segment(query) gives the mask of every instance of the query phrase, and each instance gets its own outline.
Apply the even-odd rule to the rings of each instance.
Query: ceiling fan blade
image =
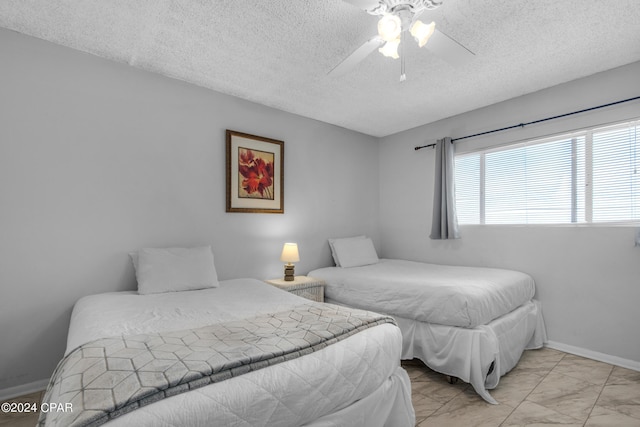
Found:
[[[377,8],[379,6],[380,2],[379,0],[344,0],[345,2],[353,5],[354,6],[364,10],[367,11]]]
[[[384,42],[379,36],[375,36],[363,44],[339,64],[330,71],[327,75],[336,76],[340,76],[345,74],[350,71],[359,63],[377,48],[379,48]]]
[[[444,60],[455,66],[461,66],[466,64],[472,60],[475,56],[475,54],[453,39],[440,31],[437,28],[425,46],[430,51]]]

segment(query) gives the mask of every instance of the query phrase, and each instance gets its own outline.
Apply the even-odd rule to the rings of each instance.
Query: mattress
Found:
[[[326,298],[351,306],[416,320],[433,324],[472,328],[485,324],[512,311],[532,299],[535,293],[535,285],[533,279],[525,273],[504,269],[469,267],[439,265],[403,260],[381,259],[378,263],[365,266],[348,268],[332,267],[323,268],[311,271],[309,275],[326,281],[325,294]]]
[[[167,426],[214,425],[237,426],[300,426],[349,425],[412,426],[416,420],[411,403],[410,382],[406,373],[399,365],[402,342],[400,330],[393,324],[382,324],[365,330],[313,353],[167,398],[111,420],[108,426]],[[146,295],[139,295],[135,292],[120,292],[84,297],[74,307],[68,336],[67,353],[82,344],[99,338],[195,328],[214,323],[251,317],[257,314],[286,310],[308,301],[253,279],[220,281],[220,287],[205,290]]]

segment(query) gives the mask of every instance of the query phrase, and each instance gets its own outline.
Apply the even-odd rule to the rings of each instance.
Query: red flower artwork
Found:
[[[273,180],[274,164],[274,153],[265,152],[238,147],[239,152],[238,161],[238,169],[241,185],[239,197],[267,199],[274,200]]]

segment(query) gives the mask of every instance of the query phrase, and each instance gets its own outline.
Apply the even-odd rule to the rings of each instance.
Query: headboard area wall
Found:
[[[79,297],[95,293],[136,289],[135,278],[127,253],[143,247],[212,245],[219,278],[249,277],[268,279],[282,276],[281,252],[284,241],[298,242],[301,261],[295,265],[298,275],[331,262],[327,238],[352,234],[368,234],[378,242],[378,139],[249,102],[13,32],[0,28],[0,55],[3,59],[0,82],[0,391],[34,387],[50,376],[65,347],[67,329],[72,306]],[[227,213],[225,207],[225,129],[284,141],[284,214]]]

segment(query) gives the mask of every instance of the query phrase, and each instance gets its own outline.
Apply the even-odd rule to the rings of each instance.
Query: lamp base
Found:
[[[294,265],[292,264],[286,264],[284,267],[284,280],[287,281],[293,281],[294,279]]]

